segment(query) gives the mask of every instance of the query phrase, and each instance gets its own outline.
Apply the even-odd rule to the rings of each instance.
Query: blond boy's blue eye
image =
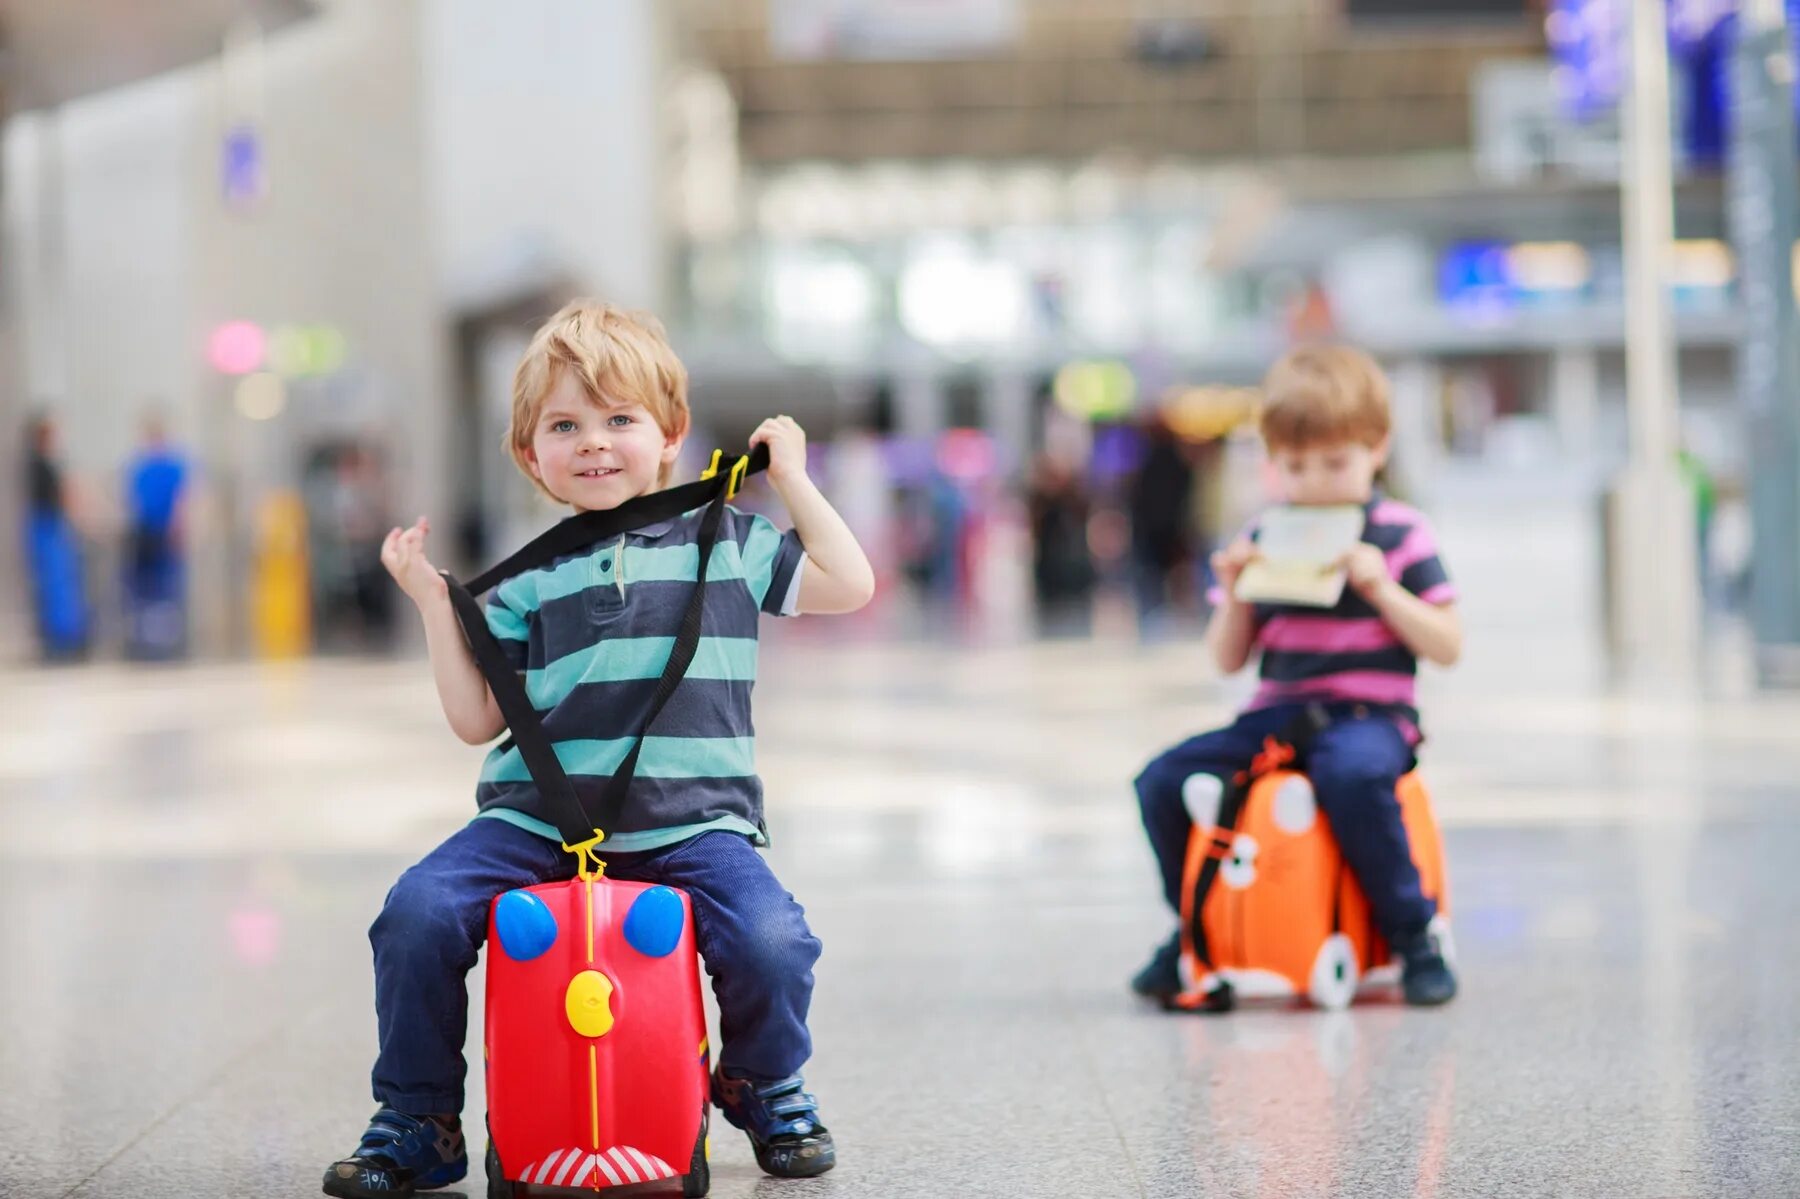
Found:
[[[632,418],[628,415],[624,414],[616,414],[611,419],[611,423],[616,424],[628,424],[632,422]]]
[[[552,429],[553,432],[565,432],[572,431],[575,427],[575,422],[566,419],[554,422]]]

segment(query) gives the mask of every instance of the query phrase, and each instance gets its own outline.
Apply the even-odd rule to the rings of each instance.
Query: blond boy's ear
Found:
[[[1380,469],[1386,465],[1388,461],[1391,447],[1391,436],[1385,436],[1370,449],[1376,469]]]
[[[665,470],[672,467],[678,459],[691,429],[691,423],[685,420],[681,426],[666,438],[665,446],[660,456],[660,460]]]

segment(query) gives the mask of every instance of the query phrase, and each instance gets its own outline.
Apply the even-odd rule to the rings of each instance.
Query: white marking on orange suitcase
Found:
[[[1213,774],[1197,773],[1189,776],[1182,784],[1182,794],[1185,808],[1195,825],[1202,828],[1209,828],[1217,821],[1223,790],[1223,782]]]
[[[1230,983],[1239,999],[1268,999],[1292,997],[1296,993],[1292,981],[1273,971],[1251,968],[1227,968],[1215,972],[1213,976]]]
[[[1256,859],[1260,850],[1257,840],[1249,833],[1240,833],[1234,839],[1230,855],[1222,861],[1219,870],[1219,878],[1225,885],[1235,890],[1245,890],[1253,884],[1257,876]]]
[[[1284,781],[1276,791],[1272,807],[1273,822],[1283,831],[1297,836],[1311,830],[1316,821],[1316,801],[1313,787],[1305,776],[1293,776]]]

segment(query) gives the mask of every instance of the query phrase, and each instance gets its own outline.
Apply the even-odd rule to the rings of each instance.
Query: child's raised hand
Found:
[[[402,529],[396,526],[384,539],[380,554],[382,563],[404,592],[418,605],[447,594],[447,584],[425,555],[425,539],[429,532],[429,521],[422,515],[413,527]]]
[[[752,450],[765,443],[769,447],[770,461],[768,472],[771,482],[779,485],[805,476],[807,468],[806,437],[804,430],[791,417],[780,416],[764,421],[749,438],[749,445]]]
[[[1259,551],[1254,541],[1247,537],[1240,537],[1224,550],[1213,553],[1210,559],[1211,566],[1220,588],[1228,596],[1232,595],[1237,580],[1245,567],[1257,557]]]
[[[1379,548],[1367,542],[1360,542],[1338,559],[1334,566],[1346,570],[1348,584],[1366,599],[1390,581],[1385,557]]]

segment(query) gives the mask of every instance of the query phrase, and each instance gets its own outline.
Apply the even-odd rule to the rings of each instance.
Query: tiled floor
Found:
[[[1800,868],[1800,703],[1791,698],[1622,700],[1544,683],[1497,651],[1430,685],[1428,769],[1447,829],[1465,993],[1451,1008],[1423,1013],[1384,1002],[1337,1014],[1265,1009],[1218,1019],[1166,1016],[1133,1003],[1122,982],[1169,923],[1156,901],[1126,782],[1149,753],[1226,712],[1193,647],[1084,643],[986,648],[833,645],[804,636],[766,654],[758,720],[778,867],[824,938],[808,1077],[841,1144],[839,1170],[810,1184],[762,1179],[737,1134],[715,1134],[715,1195],[1324,1196],[1776,1196],[1800,1194]],[[361,1129],[374,1039],[366,927],[396,873],[468,816],[477,757],[442,729],[422,662],[136,671],[108,667],[0,676],[0,1162],[6,1199],[305,1196]]]

